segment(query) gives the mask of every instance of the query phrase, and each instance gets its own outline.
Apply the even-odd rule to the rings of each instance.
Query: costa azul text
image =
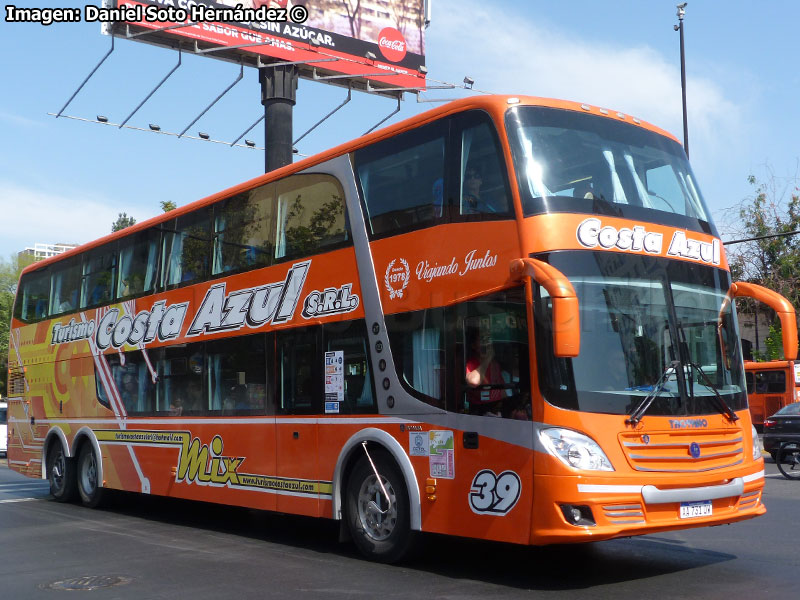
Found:
[[[581,222],[576,232],[578,242],[584,247],[589,248],[599,247],[608,250],[612,249],[633,252],[645,252],[649,254],[663,255],[664,237],[662,233],[649,231],[643,226],[617,228],[611,225],[604,225],[598,218],[588,218]],[[674,230],[666,252],[667,256],[679,257],[717,266],[721,265],[721,245],[719,240],[715,239],[711,242],[700,241],[687,236],[684,231]]]
[[[283,280],[255,287],[227,292],[225,282],[212,285],[206,292],[191,320],[184,336],[191,337],[224,331],[234,331],[243,327],[256,328],[269,324],[284,323],[294,318],[311,264],[310,260],[291,265]],[[68,323],[54,323],[49,344],[54,345],[89,339],[100,351],[127,346],[143,346],[157,340],[162,342],[179,338],[191,308],[189,302],[168,304],[166,300],[159,300],[148,310],[133,312],[131,301],[108,309],[95,310],[95,318],[89,319],[86,312],[81,313],[79,322],[74,316]],[[337,288],[327,288],[322,292],[313,289],[305,298],[303,315],[305,319],[353,311],[360,303],[359,297],[351,291],[352,282]]]

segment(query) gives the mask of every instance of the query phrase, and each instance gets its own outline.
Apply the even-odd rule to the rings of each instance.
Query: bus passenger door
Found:
[[[276,434],[277,454],[277,511],[319,517],[318,447],[316,415],[322,412],[321,357],[321,327],[315,326],[281,331],[276,334],[277,429]]]

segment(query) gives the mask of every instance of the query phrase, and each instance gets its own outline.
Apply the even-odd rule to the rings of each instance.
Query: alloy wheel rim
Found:
[[[395,529],[397,522],[397,504],[396,493],[390,482],[382,476],[383,485],[389,497],[388,503],[375,474],[365,479],[361,486],[358,497],[358,514],[361,525],[365,533],[372,539],[376,541],[382,541],[388,539]]]
[[[90,453],[87,459],[83,461],[81,475],[82,486],[85,492],[90,495],[95,491],[97,478],[97,472],[95,458],[93,453]]]

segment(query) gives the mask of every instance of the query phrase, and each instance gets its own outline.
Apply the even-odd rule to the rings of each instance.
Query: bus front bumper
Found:
[[[533,521],[532,544],[543,544],[594,541],[673,530],[731,523],[752,518],[767,512],[761,500],[764,482],[763,463],[761,469],[753,473],[727,479],[700,483],[695,486],[673,485],[665,480],[643,484],[639,482],[635,484],[609,478],[589,478],[573,476],[538,475],[534,478],[537,513],[532,515]]]

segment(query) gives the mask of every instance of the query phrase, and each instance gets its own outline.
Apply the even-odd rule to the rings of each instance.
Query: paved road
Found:
[[[123,496],[110,509],[90,510],[77,505],[56,503],[48,499],[46,482],[25,479],[0,463],[0,598],[81,598],[157,599],[294,598],[456,598],[460,600],[495,598],[650,598],[757,599],[798,597],[797,578],[800,566],[796,545],[800,531],[800,482],[783,480],[774,464],[768,463],[765,499],[769,512],[765,517],[735,525],[670,533],[570,547],[529,548],[429,536],[419,557],[401,566],[378,565],[362,560],[351,545],[337,543],[337,528],[329,522],[267,514],[248,510],[165,499]],[[58,591],[51,585],[80,577],[84,583],[117,584],[90,592]]]

